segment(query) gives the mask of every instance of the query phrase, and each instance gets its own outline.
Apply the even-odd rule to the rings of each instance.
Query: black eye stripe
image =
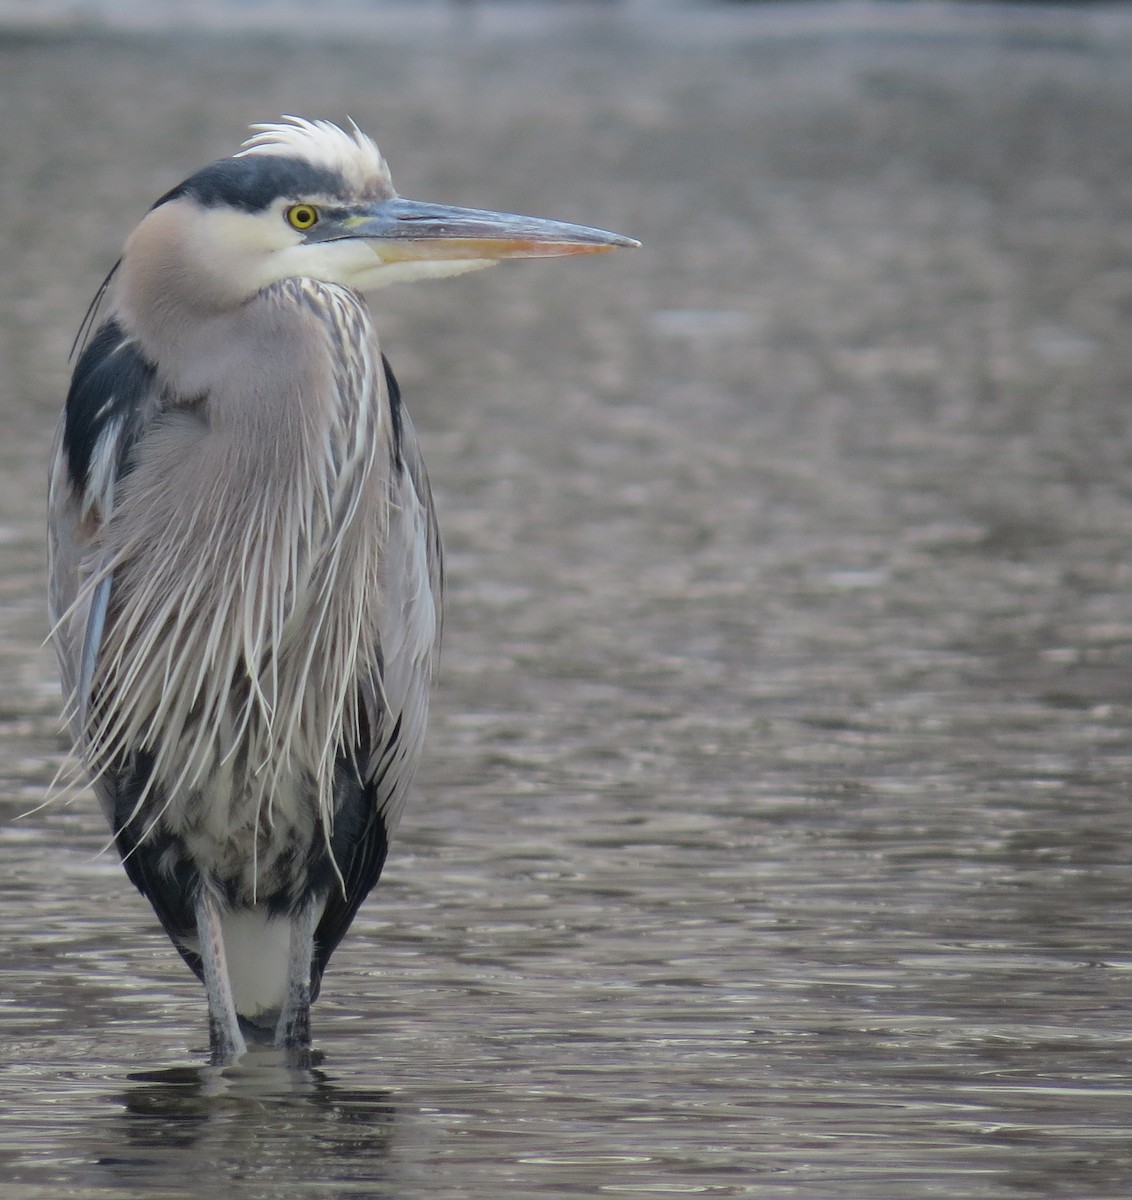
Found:
[[[183,196],[190,196],[205,207],[230,206],[253,212],[264,211],[282,197],[298,198],[306,195],[347,196],[349,191],[343,177],[336,172],[284,157],[257,155],[222,160],[205,167],[159,199],[153,207]]]

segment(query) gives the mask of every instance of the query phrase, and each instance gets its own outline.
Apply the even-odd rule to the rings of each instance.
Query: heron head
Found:
[[[178,303],[211,310],[237,305],[274,281],[303,276],[367,291],[397,281],[452,275],[483,268],[503,259],[596,253],[639,243],[601,230],[512,214],[437,205],[401,198],[393,189],[388,168],[375,143],[353,124],[348,130],[327,122],[288,117],[278,123],[253,125],[253,134],[236,155],[201,169],[158,200],[127,243],[123,264],[129,276],[132,258],[167,288],[179,290]]]

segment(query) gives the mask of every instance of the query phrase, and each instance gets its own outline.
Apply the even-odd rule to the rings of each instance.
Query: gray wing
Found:
[[[99,530],[112,511],[119,478],[129,469],[130,451],[158,413],[160,396],[154,369],[113,319],[101,325],[81,355],[75,369],[53,450],[48,503],[49,607],[54,644],[68,701],[68,720],[76,746],[81,748],[95,667],[113,582],[100,553]],[[113,799],[107,785],[96,782],[96,791],[107,817],[112,820]]]
[[[332,882],[316,935],[316,953],[311,995],[317,995],[322,970],[382,872],[390,838],[399,821],[422,749],[427,724],[429,689],[439,646],[443,597],[443,554],[432,496],[412,424],[401,406],[398,386],[386,361],[385,371],[394,428],[393,492],[383,566],[381,617],[379,623],[380,659],[363,688],[364,728],[359,730],[359,744],[341,757],[338,765],[339,795],[331,846],[344,883]]]
[[[383,573],[383,600],[379,631],[381,651],[381,696],[384,723],[392,714],[398,727],[396,738],[382,739],[371,750],[367,777],[375,787],[383,777],[389,782],[379,788],[378,797],[388,831],[392,833],[400,818],[409,785],[421,753],[427,724],[430,686],[438,655],[442,626],[443,588],[443,551],[430,486],[410,419],[402,410],[400,417],[400,471],[394,474],[395,487]],[[396,384],[386,363],[391,395],[396,396]]]

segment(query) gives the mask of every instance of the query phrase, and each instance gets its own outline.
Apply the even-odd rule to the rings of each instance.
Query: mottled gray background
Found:
[[[135,5],[0,6],[0,231],[0,1182],[5,1200],[173,1196],[494,1198],[499,1196],[1126,1197],[1132,1190],[1132,878],[1132,428],[1132,11],[1101,6],[737,5]],[[204,999],[115,862],[89,795],[15,819],[41,801],[61,760],[55,668],[42,644],[44,461],[68,376],[67,351],[88,299],[150,201],[201,163],[235,149],[248,123],[286,113],[353,118],[379,138],[404,194],[593,223],[641,238],[644,249],[595,260],[527,264],[375,295],[379,325],[425,445],[449,548],[450,608],[428,757],[386,876],[336,959],[315,1014],[321,1069],[291,1077],[263,1054],[223,1077],[205,1069]]]

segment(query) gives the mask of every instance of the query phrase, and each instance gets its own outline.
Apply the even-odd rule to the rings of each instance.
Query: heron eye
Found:
[[[306,231],[315,225],[319,218],[318,210],[313,206],[305,204],[298,204],[288,208],[285,213],[286,220],[295,229],[299,231]]]

